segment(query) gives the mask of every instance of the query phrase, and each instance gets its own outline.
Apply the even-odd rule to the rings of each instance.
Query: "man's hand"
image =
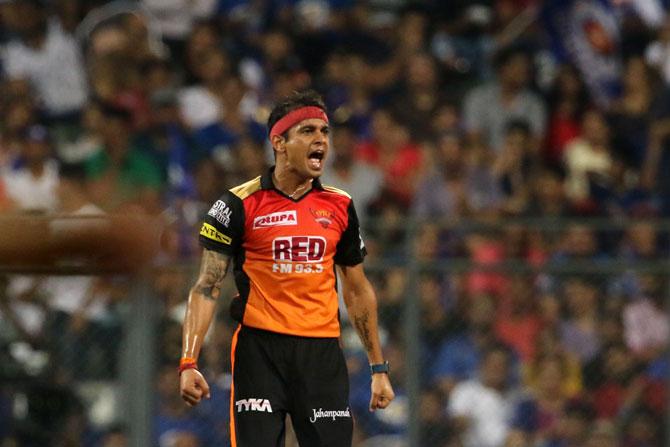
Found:
[[[192,407],[198,404],[203,397],[210,399],[210,389],[208,384],[203,375],[196,369],[186,369],[181,373],[180,382],[180,393],[182,398],[188,405]]]
[[[383,409],[387,407],[395,397],[388,375],[385,373],[372,374],[371,390],[370,411],[374,411],[377,409]]]

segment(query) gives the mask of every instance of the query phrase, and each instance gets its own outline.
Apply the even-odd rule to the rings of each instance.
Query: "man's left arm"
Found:
[[[378,331],[377,310],[377,300],[372,286],[364,273],[363,263],[352,266],[338,265],[344,299],[350,319],[357,332],[362,343],[367,353],[369,364],[380,364],[384,362]],[[394,398],[394,393],[387,373],[372,373],[370,411],[386,408]]]

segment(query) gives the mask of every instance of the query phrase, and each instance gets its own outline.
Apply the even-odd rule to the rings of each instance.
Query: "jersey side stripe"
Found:
[[[324,185],[323,184],[323,189],[330,192],[342,195],[350,199],[352,198],[347,192],[338,188],[332,186]]]
[[[245,183],[231,189],[230,191],[239,198],[243,200],[252,194],[260,190],[261,188],[261,176],[258,177]]]

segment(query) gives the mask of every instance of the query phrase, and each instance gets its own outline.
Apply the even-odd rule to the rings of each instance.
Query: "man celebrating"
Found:
[[[285,416],[289,412],[300,446],[351,446],[353,425],[348,403],[348,374],[338,339],[340,334],[335,269],[337,265],[349,316],[367,352],[372,374],[370,411],[386,408],[394,397],[378,336],[376,297],[362,267],[365,250],[352,200],[346,192],[320,184],[319,180],[329,148],[329,126],[324,104],[316,92],[295,93],[275,106],[267,121],[277,165],[264,175],[229,190],[209,210],[200,232],[200,241],[204,248],[199,278],[190,292],[183,332],[182,356],[179,367],[181,395],[188,405],[197,405],[203,397],[209,398],[209,386],[197,367],[197,358],[212,318],[229,262],[233,258],[235,280],[240,295],[231,302],[231,315],[240,323],[233,337],[231,355],[232,375],[230,435],[232,447],[283,446]]]

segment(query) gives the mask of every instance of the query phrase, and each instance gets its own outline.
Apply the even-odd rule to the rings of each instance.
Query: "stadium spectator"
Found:
[[[423,219],[433,219],[456,218],[460,216],[490,212],[498,208],[501,198],[501,193],[489,166],[481,163],[482,153],[475,148],[464,148],[461,137],[453,131],[441,135],[437,140],[436,152],[432,166],[428,168],[426,174],[419,182],[413,203],[412,213],[415,217]]]
[[[333,122],[333,158],[331,167],[322,177],[324,182],[350,192],[352,196],[356,198],[359,219],[363,228],[365,228],[369,207],[380,196],[383,179],[381,170],[373,165],[357,159],[355,155],[356,141],[356,134],[351,121],[339,122]]]
[[[541,445],[549,447],[573,447],[584,446],[592,423],[594,419],[594,411],[588,403],[577,400],[568,403],[563,414],[558,422],[555,430],[549,434],[547,440]]]
[[[59,170],[57,161],[52,156],[52,147],[48,129],[40,125],[34,125],[23,130],[19,142],[19,153],[17,162],[13,169],[5,174],[4,179],[8,197],[15,203],[18,208],[26,212],[54,212],[58,205],[56,190],[59,180]]]
[[[358,156],[361,160],[379,168],[384,174],[384,188],[407,209],[414,195],[417,183],[421,175],[422,161],[422,154],[418,145],[412,140],[408,127],[397,119],[389,110],[379,109],[373,113],[372,122],[372,138],[361,143],[356,150]]]
[[[662,423],[651,413],[643,408],[637,408],[632,413],[628,421],[625,425],[623,431],[623,438],[622,447],[647,446],[659,445],[661,442],[660,435]]]
[[[151,158],[145,150],[137,146],[132,129],[131,116],[129,112],[121,108],[103,105],[102,110],[103,124],[98,130],[102,145],[85,161],[92,201],[106,210],[112,210],[130,204],[140,205],[142,209],[154,212],[159,209],[160,189],[163,185],[160,172]]]
[[[670,55],[670,20],[667,17],[661,28],[659,29],[655,40],[649,44],[645,51],[645,60],[649,66],[657,70],[666,84],[670,85],[670,57],[667,56]]]
[[[532,161],[534,157],[532,145],[532,137],[531,130],[527,123],[522,121],[509,121],[505,127],[502,147],[496,150],[496,155],[491,168],[492,174],[500,184],[500,188],[503,196],[501,206],[503,213],[514,215],[519,214],[526,208],[529,194],[528,188]]]
[[[508,433],[515,403],[514,391],[509,387],[510,381],[510,370],[513,364],[508,349],[503,346],[492,346],[483,353],[478,377],[469,381],[459,382],[452,391],[449,397],[448,410],[456,431],[465,447],[497,447],[503,445]]]
[[[642,166],[640,177],[640,186],[644,189],[654,194],[661,203],[661,212],[664,217],[670,215],[670,200],[667,193],[669,184],[668,176],[661,175],[670,165],[670,146],[668,142],[668,137],[670,137],[670,113],[654,122],[650,128],[649,146],[647,148],[646,156]]]
[[[440,107],[446,102],[441,83],[436,62],[429,53],[414,53],[404,63],[404,72],[402,80],[402,86],[399,90],[391,106],[394,113],[401,122],[408,126],[413,137],[424,139],[430,137],[432,129],[432,119]],[[412,38],[420,38],[418,30]]]
[[[544,136],[546,121],[546,108],[540,97],[528,89],[531,68],[529,55],[522,51],[513,48],[501,50],[496,57],[496,63],[498,76],[497,80],[471,90],[464,99],[463,117],[465,129],[470,139],[481,143],[495,154],[503,147],[504,131],[508,122],[515,119],[529,123],[533,137],[536,141],[533,145],[534,150],[538,147],[540,139]]]
[[[198,0],[194,1],[182,0],[172,0],[168,1],[160,0],[141,0],[142,6],[148,10],[157,27],[160,31],[164,40],[170,47],[175,57],[178,57],[183,46],[184,41],[190,33],[196,20],[202,18],[206,18],[213,14],[215,10],[217,2],[212,0]]]
[[[566,351],[576,356],[583,362],[587,362],[594,358],[600,350],[599,329],[598,325],[599,317],[599,308],[600,294],[596,284],[594,284],[592,279],[575,276],[562,281],[566,316],[563,320],[560,329],[562,343]]]
[[[565,175],[565,171],[560,167],[542,166],[537,169],[529,181],[530,183],[530,193],[529,202],[524,214],[529,217],[565,217],[571,214],[571,205],[568,201],[564,185]]]
[[[632,297],[632,301],[623,308],[624,338],[628,347],[639,359],[646,361],[653,359],[665,351],[670,341],[670,327],[664,307],[664,295],[661,278],[651,275],[640,276],[640,293]]]
[[[120,330],[119,323],[108,308],[111,296],[109,284],[102,278],[95,278],[88,276],[50,276],[44,279],[43,286],[47,294],[50,313],[49,331],[52,335],[55,371],[69,378],[75,377],[93,379],[112,378],[115,373],[115,369],[108,366],[116,364],[116,348],[109,343],[109,339],[118,337]],[[66,216],[83,218],[101,216],[104,212],[89,201],[85,187],[85,171],[82,165],[62,165],[60,182],[57,190],[58,194],[59,212]],[[50,229],[55,235],[75,230],[82,223],[65,218],[50,222]]]
[[[570,65],[565,65],[560,67],[547,98],[549,110],[549,122],[547,128],[547,137],[543,153],[543,161],[553,166],[558,166],[562,164],[564,150],[567,143],[578,136],[580,132],[579,118],[587,106],[589,101],[587,89],[576,68]]]
[[[437,389],[431,388],[427,388],[422,391],[421,396],[420,416],[421,422],[421,446],[428,446],[451,447],[456,437],[453,434],[453,429],[450,424],[448,417],[444,412],[442,395]]]
[[[531,284],[532,280],[521,274],[511,275],[498,302],[495,325],[495,331],[498,338],[513,350],[522,362],[526,362],[535,356],[535,341],[543,328],[543,323],[540,316],[538,299]]]
[[[549,357],[556,357],[561,358],[565,368],[565,373],[562,389],[569,398],[578,396],[583,391],[582,364],[577,357],[567,352],[563,346],[558,333],[554,328],[545,327],[535,338],[535,350],[534,357],[522,365],[522,375],[524,384],[533,389],[537,387],[536,381],[539,373],[536,369],[539,365],[539,359]]]
[[[44,347],[47,338],[46,329],[46,322],[49,316],[41,279],[18,275],[8,277],[7,283],[0,298],[0,318],[10,334],[10,340],[20,341],[28,344],[33,347],[38,348]],[[31,356],[33,349],[23,350],[23,355],[19,355],[18,361],[24,364]],[[44,362],[38,362],[38,370],[46,366]]]
[[[573,201],[585,206],[589,196],[589,179],[596,177],[609,175],[612,159],[612,150],[610,144],[610,129],[602,113],[594,108],[584,113],[581,123],[581,135],[568,143],[564,152],[564,163],[566,170],[566,190],[568,197]]]
[[[217,48],[212,46],[201,50],[193,56],[192,69],[198,83],[192,86],[186,87],[180,94],[179,100],[182,118],[187,125],[193,129],[202,129],[217,122],[222,118],[224,113],[235,113],[231,111],[224,111],[222,102],[223,98],[222,89],[230,73],[230,63],[226,55]]]
[[[538,358],[533,369],[537,375],[531,379],[534,387],[530,389],[529,395],[519,401],[513,413],[512,432],[515,436],[521,437],[531,444],[542,445],[543,442],[548,442],[556,433],[559,428],[559,423],[566,413],[569,401],[563,388],[566,372],[566,366],[563,358],[552,355]]]
[[[435,384],[445,395],[449,395],[458,382],[474,378],[480,366],[483,352],[500,342],[496,338],[493,329],[493,322],[495,315],[495,305],[491,297],[483,295],[473,297],[466,307],[467,311],[467,326],[458,333],[445,339],[440,345],[435,347],[433,353],[430,357],[431,361],[428,377],[429,382]]]
[[[50,20],[46,5],[40,0],[23,0],[12,3],[6,23],[18,38],[10,41],[4,51],[3,66],[6,76],[13,79],[28,79],[33,85],[44,110],[50,118],[68,118],[82,109],[87,99],[87,86],[82,56],[73,36],[68,34],[57,21]]]
[[[641,166],[647,149],[649,128],[653,118],[654,109],[653,104],[656,99],[654,93],[658,88],[653,79],[653,73],[641,57],[634,56],[628,59],[622,78],[623,84],[623,92],[619,101],[612,106],[612,110],[609,117],[613,147],[619,152],[627,165],[637,169]]]
[[[637,408],[644,406],[647,411],[654,412],[658,415],[665,404],[662,397],[665,393],[663,383],[652,380],[641,372],[636,360],[624,345],[620,344],[610,346],[604,350],[602,356],[594,364],[599,366],[598,375],[599,381],[592,391],[593,404],[598,418],[607,419],[617,422],[621,422]]]
[[[451,334],[454,330],[455,323],[454,318],[450,313],[450,304],[453,308],[453,303],[448,303],[446,298],[444,281],[437,275],[425,274],[421,276],[419,283],[419,297],[421,305],[422,348],[424,352],[429,352],[431,346],[439,344],[443,339]]]

